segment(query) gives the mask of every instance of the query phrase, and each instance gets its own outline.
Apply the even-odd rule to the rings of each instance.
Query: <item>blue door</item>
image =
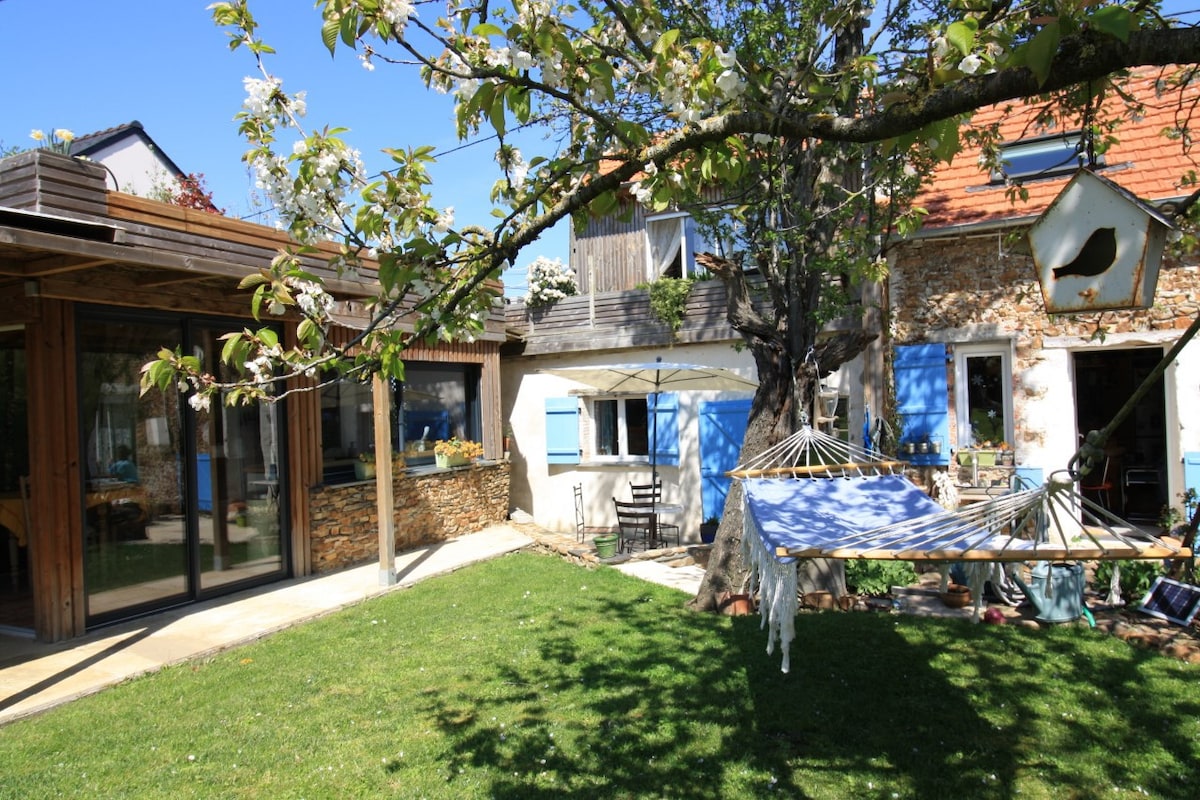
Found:
[[[731,480],[725,473],[736,467],[746,431],[751,404],[750,398],[736,400],[708,401],[700,403],[699,422],[699,432],[703,520],[722,515]]]

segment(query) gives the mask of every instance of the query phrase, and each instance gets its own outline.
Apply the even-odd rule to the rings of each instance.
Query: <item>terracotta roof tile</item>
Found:
[[[1105,165],[1098,172],[1143,199],[1154,202],[1182,196],[1188,193],[1177,185],[1185,170],[1200,167],[1200,151],[1190,155],[1183,153],[1179,142],[1161,136],[1162,130],[1180,124],[1178,90],[1155,97],[1156,72],[1133,78],[1131,89],[1146,105],[1146,115],[1117,127],[1115,134],[1118,140],[1105,155]],[[943,165],[935,172],[928,189],[917,197],[916,204],[927,209],[926,228],[931,228],[987,222],[1037,215],[1057,196],[1069,178],[1069,174],[1051,178],[1028,180],[1023,184],[1029,195],[1026,201],[1009,202],[1003,185],[991,183],[989,176],[979,165],[979,148],[966,146],[950,164]],[[1053,132],[1035,129],[1034,122],[1037,106],[1012,104],[980,109],[972,123],[981,126],[1001,119],[1002,141],[1009,142]],[[1190,103],[1200,102],[1200,85],[1194,83],[1186,92]]]

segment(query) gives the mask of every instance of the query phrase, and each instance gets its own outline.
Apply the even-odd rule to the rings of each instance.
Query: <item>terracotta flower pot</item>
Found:
[[[735,616],[740,615],[747,615],[753,613],[754,607],[752,598],[747,594],[728,594],[722,600],[719,606],[721,613]]]
[[[950,584],[945,592],[941,593],[941,597],[942,601],[946,606],[954,608],[964,608],[972,602],[972,596],[969,587],[958,584]]]

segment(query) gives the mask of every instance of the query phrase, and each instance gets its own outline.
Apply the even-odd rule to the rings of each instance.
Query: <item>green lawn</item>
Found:
[[[162,671],[0,729],[0,797],[177,798],[944,798],[1194,798],[1200,785],[1200,667],[1188,666],[1083,628],[1028,629],[868,613],[805,614],[798,619],[791,674],[782,674],[755,617],[733,618],[688,613],[682,594],[606,569],[586,570],[552,557],[519,553],[437,578],[216,657]]]

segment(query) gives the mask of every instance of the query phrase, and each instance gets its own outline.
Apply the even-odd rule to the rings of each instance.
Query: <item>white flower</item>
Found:
[[[983,64],[982,59],[974,53],[964,58],[959,64],[959,69],[967,75],[973,75],[980,69]]]
[[[719,75],[716,81],[716,86],[722,93],[728,97],[736,97],[742,94],[744,87],[740,74],[733,70],[727,69]]]
[[[188,399],[189,404],[196,412],[206,412],[210,410],[211,404],[211,396],[204,394],[197,393],[192,395]]]

